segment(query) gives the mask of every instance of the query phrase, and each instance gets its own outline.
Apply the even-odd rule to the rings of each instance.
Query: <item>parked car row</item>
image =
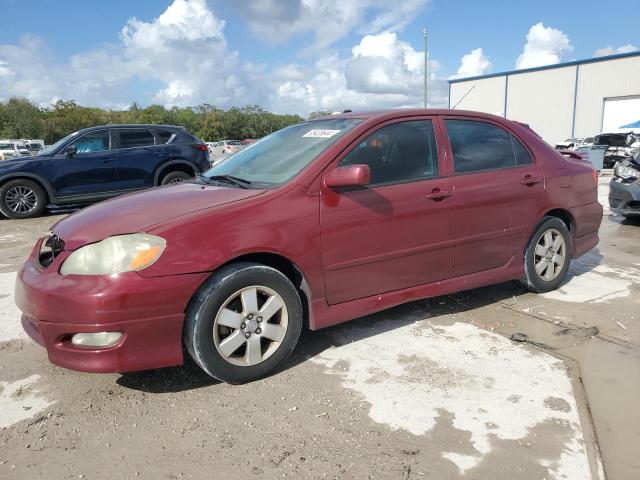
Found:
[[[640,134],[632,132],[624,132],[602,133],[593,137],[579,138],[569,138],[555,145],[556,150],[584,151],[594,146],[606,146],[607,148],[604,154],[603,163],[603,168],[613,168],[617,162],[621,162],[627,160],[631,160],[640,150]]]
[[[208,170],[210,165],[207,145],[181,127],[166,125],[109,125],[92,127],[75,132],[40,151],[37,156],[17,156],[0,162],[0,212],[10,218],[27,218],[39,216],[46,208],[55,209],[75,208],[122,194],[160,185],[179,182]]]
[[[19,156],[30,155],[36,155],[43,149],[45,145],[43,140],[13,139],[0,139],[0,160],[5,160]]]

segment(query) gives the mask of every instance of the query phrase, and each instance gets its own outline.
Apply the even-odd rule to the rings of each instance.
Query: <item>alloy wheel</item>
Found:
[[[23,214],[30,213],[36,209],[38,200],[36,192],[29,187],[22,185],[16,185],[8,190],[5,195],[5,199],[4,200],[7,207],[13,212]]]
[[[552,281],[561,273],[566,261],[566,244],[563,236],[557,229],[549,229],[542,234],[538,240],[535,249],[534,264],[537,275],[544,281]]]
[[[239,366],[251,366],[261,363],[275,353],[282,343],[286,334],[288,325],[288,315],[284,300],[276,291],[264,286],[248,286],[234,293],[223,303],[216,316],[213,328],[214,344],[219,354],[229,363]]]

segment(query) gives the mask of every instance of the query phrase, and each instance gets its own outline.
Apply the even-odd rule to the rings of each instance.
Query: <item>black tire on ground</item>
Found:
[[[276,269],[261,264],[250,262],[241,262],[223,267],[212,275],[200,288],[187,306],[183,336],[186,349],[197,364],[212,377],[228,383],[239,384],[254,381],[271,373],[289,357],[297,344],[303,324],[303,311],[299,294],[288,278]],[[267,322],[261,324],[266,331],[254,330],[253,335],[267,333],[265,323],[284,323],[283,319],[286,314],[286,330],[276,347],[269,338],[259,338],[261,353],[265,358],[258,363],[250,365],[234,364],[223,355],[216,345],[215,335],[220,345],[225,340],[237,333],[247,335],[246,330],[257,327],[255,323],[250,323],[246,314],[250,309],[244,309],[244,298],[236,300],[235,305],[227,302],[240,292],[254,287],[269,289],[280,297],[284,305],[284,309],[280,310]],[[216,323],[216,318],[228,309],[235,309],[235,314],[245,319],[240,329],[227,328],[228,333]],[[249,339],[246,344],[242,345],[228,358],[241,363],[249,357]],[[263,311],[267,301],[262,298],[256,304],[259,311]],[[218,332],[228,335],[223,340]]]
[[[165,185],[175,183],[179,183],[185,180],[192,178],[193,176],[181,171],[172,171],[165,175],[161,180],[160,185]]]
[[[525,252],[524,266],[525,270],[525,277],[520,281],[524,286],[531,291],[537,293],[542,293],[551,291],[557,289],[565,279],[570,263],[572,256],[572,240],[571,235],[565,223],[557,217],[545,216],[530,239]],[[536,263],[543,259],[539,254],[536,254],[536,248],[540,242],[545,243],[544,235],[549,232],[557,238],[559,234],[564,241],[564,261],[561,267],[552,265],[547,268],[553,268],[553,278],[549,279],[544,279],[545,273],[549,270],[544,270],[539,274],[536,270]],[[549,255],[554,258],[553,252],[549,252]],[[546,263],[553,263],[553,259]],[[541,250],[545,248],[541,244]]]
[[[17,219],[34,218],[39,216],[44,212],[47,202],[47,195],[41,186],[33,181],[25,179],[18,179],[5,182],[0,188],[0,212],[5,216],[12,219]],[[16,200],[24,202],[19,204],[14,203]]]

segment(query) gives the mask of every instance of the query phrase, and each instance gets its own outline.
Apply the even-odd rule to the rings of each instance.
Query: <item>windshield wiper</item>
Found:
[[[249,188],[252,182],[248,180],[238,177],[231,175],[218,175],[208,176],[200,175],[198,176],[207,182],[207,183],[211,184],[212,181],[218,182],[222,182],[231,184],[241,188]]]

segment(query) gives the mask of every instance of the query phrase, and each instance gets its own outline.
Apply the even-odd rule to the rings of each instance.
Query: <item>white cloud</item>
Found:
[[[416,13],[425,8],[430,0],[407,0],[400,2],[393,0],[237,0],[236,4],[248,22],[251,29],[257,37],[275,44],[282,43],[296,36],[310,32],[313,34],[313,41],[305,46],[303,53],[308,55],[322,51],[355,29],[365,34],[400,30],[415,18]]]
[[[526,38],[527,42],[524,47],[522,53],[518,58],[516,62],[516,69],[528,68],[559,63],[563,55],[573,50],[568,37],[562,31],[549,27],[545,27],[541,21],[530,28]]]
[[[476,48],[469,53],[464,55],[461,59],[461,63],[456,74],[448,78],[460,78],[471,77],[485,74],[493,67],[488,57],[484,53],[482,48]]]
[[[367,35],[354,47],[350,58],[341,58],[334,54],[323,57],[312,66],[298,71],[304,74],[301,78],[294,79],[288,78],[275,83],[273,96],[271,102],[279,110],[295,109],[304,113],[320,110],[360,109],[423,106],[424,52],[415,50],[407,43],[399,40],[395,33],[386,32],[376,35]],[[439,75],[440,65],[437,61],[429,60],[429,106],[444,106],[447,102],[447,84]]]
[[[634,52],[640,50],[635,46],[630,44],[620,46],[616,48],[611,46],[607,46],[603,48],[598,49],[594,52],[593,57],[598,57],[617,54]]]
[[[0,100],[13,96],[24,96],[37,103],[47,105],[59,99],[74,99],[80,104],[122,109],[135,100],[143,104],[155,102],[168,106],[188,106],[205,102],[225,108],[235,105],[258,104],[277,111],[306,114],[314,110],[365,109],[390,107],[421,106],[423,98],[424,52],[416,50],[392,31],[364,35],[347,56],[331,52],[318,54],[312,63],[287,63],[272,69],[245,61],[229,47],[224,33],[225,21],[219,18],[204,0],[174,0],[172,4],[155,19],[148,21],[130,18],[123,27],[117,43],[79,53],[62,62],[58,61],[42,40],[36,37],[26,36],[17,45],[0,45]],[[255,8],[272,6],[282,17],[283,26],[287,15],[300,16],[299,8],[311,9],[315,16],[303,20],[325,32],[326,25],[341,25],[330,35],[322,37],[322,42],[332,41],[343,29],[358,28],[369,30],[402,28],[411,12],[425,4],[426,0],[410,0],[394,11],[382,9],[381,5],[391,5],[390,0],[375,4],[372,0],[357,0],[357,4],[375,10],[365,18],[373,19],[366,23],[361,11],[354,13],[356,20],[350,18],[351,2],[321,2],[317,0],[290,2],[293,14],[275,0],[271,3],[257,0]],[[447,104],[447,86],[440,74],[440,64],[430,59],[429,104],[439,106]],[[326,23],[322,8],[343,11],[342,20]]]

